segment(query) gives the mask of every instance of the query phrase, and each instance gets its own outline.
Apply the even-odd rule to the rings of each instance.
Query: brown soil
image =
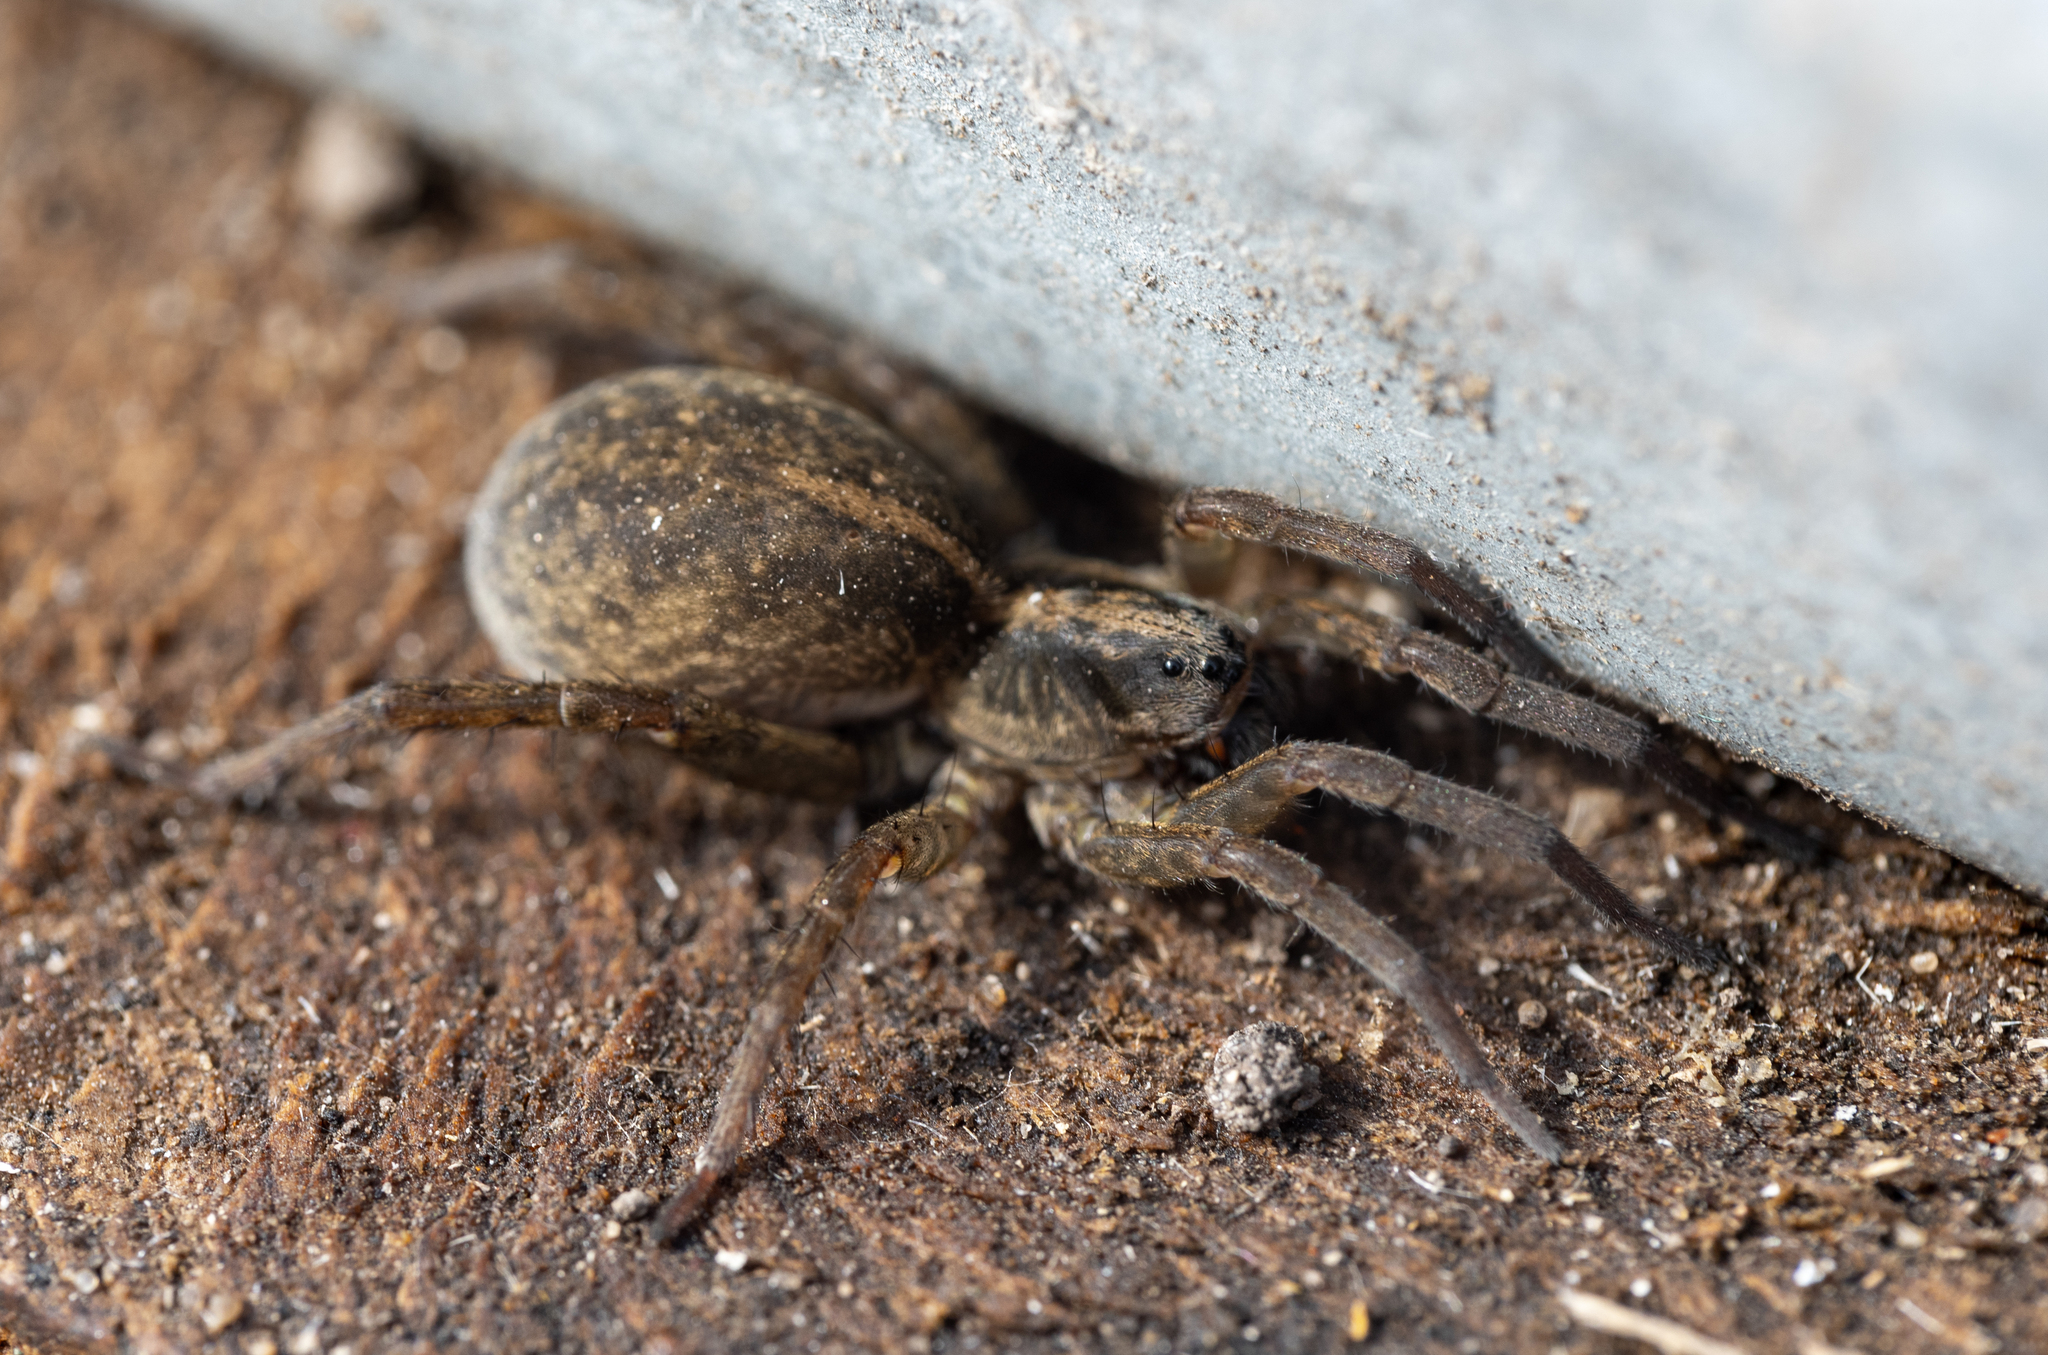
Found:
[[[1242,896],[1119,893],[1048,862],[1018,819],[938,883],[875,900],[772,1088],[764,1126],[700,1236],[663,1252],[611,1204],[680,1181],[777,930],[851,820],[719,786],[643,747],[528,736],[420,741],[322,769],[265,810],[225,813],[62,755],[68,730],[95,722],[182,758],[245,745],[376,677],[488,670],[456,567],[462,503],[512,429],[559,391],[604,368],[671,355],[775,369],[861,401],[929,443],[976,446],[975,420],[911,373],[543,198],[473,174],[444,174],[408,222],[353,240],[303,221],[288,189],[305,103],[296,95],[115,13],[63,0],[0,0],[0,910],[0,1349],[1049,1349],[1329,1349],[1481,1351],[1640,1349],[1574,1321],[1557,1295],[1572,1286],[1752,1352],[2048,1350],[2048,1052],[2039,907],[1951,859],[1780,786],[1771,804],[1840,850],[1815,868],[1774,861],[1615,770],[1492,729],[1377,679],[1305,669],[1312,727],[1348,733],[1571,822],[1622,884],[1742,959],[1730,977],[1694,976],[1595,925],[1548,875],[1326,805],[1291,832],[1435,958],[1501,1064],[1570,1145],[1567,1166],[1538,1163],[1450,1075],[1404,1008]],[[1271,1137],[1220,1132],[1199,1094],[1211,1052],[1232,1029],[1272,1017],[1306,1030],[1322,1100]],[[450,264],[567,241],[570,263],[474,306],[408,319]],[[1073,546],[1146,542],[1141,490],[1054,497]],[[1040,485],[1059,454],[1012,429],[1000,434]]]

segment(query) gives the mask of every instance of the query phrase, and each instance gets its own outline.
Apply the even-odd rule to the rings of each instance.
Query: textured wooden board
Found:
[[[1828,831],[1844,859],[1806,870],[1761,858],[1625,778],[1345,672],[1304,673],[1313,720],[1588,827],[1622,883],[1745,957],[1733,984],[1686,974],[1587,922],[1547,876],[1324,807],[1295,836],[1443,966],[1496,1057],[1569,1141],[1571,1161],[1546,1169],[1455,1085],[1409,1016],[1327,952],[1236,896],[1118,894],[1047,863],[1019,820],[932,886],[876,900],[776,1082],[758,1142],[700,1238],[663,1253],[608,1211],[620,1193],[679,1181],[776,929],[850,826],[842,813],[732,792],[647,748],[518,736],[417,742],[319,770],[273,809],[223,813],[58,756],[80,714],[194,754],[255,739],[374,677],[487,669],[455,568],[461,505],[510,431],[567,383],[636,355],[674,353],[794,373],[943,441],[973,424],[925,386],[762,300],[648,256],[610,229],[504,185],[456,175],[420,219],[364,241],[339,241],[298,218],[287,193],[301,100],[118,15],[53,0],[0,0],[0,801],[6,806],[0,977],[0,1339],[25,1349],[1055,1349],[1329,1348],[1363,1311],[1386,1349],[1616,1349],[1567,1318],[1553,1291],[1574,1283],[1756,1351],[2028,1349],[2048,1344],[2044,1096],[2043,939],[2036,905],[1934,852],[1780,790],[1780,811]],[[1208,1054],[1232,1028],[1268,1016],[1302,1025],[1324,1070],[1324,1102],[1274,1139],[1220,1134],[1200,1105]],[[466,321],[460,362],[396,305],[448,264],[568,240],[585,263],[540,303]],[[1146,541],[1135,491],[1051,496],[1075,545]],[[1055,452],[1008,436],[1040,483]]]

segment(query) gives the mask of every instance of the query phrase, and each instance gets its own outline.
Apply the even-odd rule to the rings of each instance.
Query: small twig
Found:
[[[1902,1295],[1895,1302],[1895,1308],[1923,1330],[1953,1344],[1966,1355],[1986,1355],[1999,1347],[1997,1341],[1968,1320],[1950,1324]]]
[[[1482,1197],[1466,1192],[1460,1191],[1438,1183],[1434,1183],[1410,1169],[1404,1169],[1408,1177],[1417,1185],[1434,1195],[1445,1195],[1460,1199],[1477,1200]]]
[[[1566,1287],[1558,1292],[1558,1300],[1574,1321],[1598,1331],[1645,1342],[1668,1355],[1749,1355],[1745,1348],[1711,1338],[1673,1321],[1643,1313],[1612,1301]]]
[[[1441,1194],[1445,1188],[1440,1185],[1432,1183],[1409,1168],[1405,1173],[1414,1183],[1432,1194]]]
[[[1592,976],[1580,963],[1574,961],[1566,966],[1566,973],[1575,980],[1602,993],[1618,1003],[1625,1000],[1621,994],[1605,985]]]
[[[1947,1337],[1946,1325],[1907,1298],[1902,1297],[1896,1300],[1895,1307],[1917,1325],[1930,1334],[1940,1337]]]

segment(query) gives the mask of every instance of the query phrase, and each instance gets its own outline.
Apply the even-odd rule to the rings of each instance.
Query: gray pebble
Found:
[[[1224,1128],[1237,1133],[1259,1132],[1285,1120],[1319,1100],[1320,1071],[1304,1058],[1304,1038],[1298,1030],[1279,1022],[1258,1022],[1231,1035],[1218,1050],[1205,1089],[1209,1105]]]
[[[610,1212],[613,1218],[622,1221],[636,1220],[651,1212],[656,1201],[649,1192],[636,1188],[627,1191],[615,1198],[610,1205]]]

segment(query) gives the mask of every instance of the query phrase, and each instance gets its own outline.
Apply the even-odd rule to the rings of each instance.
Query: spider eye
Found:
[[[1200,672],[1203,677],[1210,680],[1217,680],[1223,674],[1225,665],[1220,657],[1212,655],[1204,659],[1201,665]]]
[[[1168,657],[1162,663],[1162,672],[1169,677],[1178,677],[1185,671],[1186,665],[1184,661],[1177,657]]]

